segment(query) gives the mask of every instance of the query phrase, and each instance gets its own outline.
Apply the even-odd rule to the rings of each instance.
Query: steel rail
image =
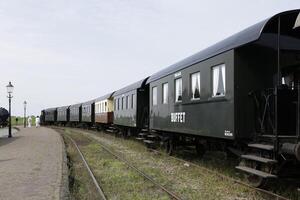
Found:
[[[183,199],[176,194],[169,190],[165,187],[162,185],[158,183],[152,178],[148,175],[133,165],[127,160],[119,155],[110,150],[109,148],[104,145],[99,141],[97,139],[97,143],[99,143],[102,148],[109,153],[115,157],[119,160],[125,163],[126,165],[134,170],[140,174],[140,175],[148,180],[165,192],[172,198],[177,200],[181,200]]]
[[[85,158],[75,141],[69,136],[65,134],[63,135],[66,136],[73,144],[76,148],[86,168],[89,174],[92,179],[95,186],[102,200],[107,200],[107,199],[104,193],[95,177],[88,164]]]
[[[287,198],[277,194],[270,191],[259,188],[254,187],[244,182],[233,178],[222,174],[218,172],[208,169],[190,161],[185,160],[174,156],[168,156],[175,160],[182,162],[187,163],[190,165],[201,169],[204,170],[209,173],[214,174],[219,177],[226,180],[239,184],[254,190],[258,192],[265,193],[263,194],[269,195],[276,198],[276,199],[273,200],[291,200]],[[157,153],[161,155],[165,155],[165,154],[159,151],[152,149],[148,149],[151,151]]]
[[[190,161],[185,160],[174,156],[167,156],[178,161],[187,163],[195,167],[199,168],[208,172],[209,173],[215,174],[217,176],[221,178],[243,186],[254,190],[257,192],[260,192],[270,196],[275,197],[275,199],[273,200],[291,200],[287,198],[277,194],[270,191],[259,188],[254,187],[244,182],[233,178],[222,174],[212,170],[208,169]],[[161,155],[165,155],[163,152],[152,149],[148,149],[151,151],[157,153]],[[90,130],[91,131],[85,130],[83,130],[85,133],[89,134],[93,134],[94,131]],[[82,132],[82,130],[75,130],[73,128],[73,130],[78,132]],[[99,142],[102,147],[104,145],[98,141],[98,144]],[[181,200],[181,198],[177,199],[179,200],[179,199]],[[104,149],[106,150],[105,147]]]

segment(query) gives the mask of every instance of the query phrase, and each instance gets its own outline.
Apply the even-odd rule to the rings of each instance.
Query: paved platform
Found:
[[[23,128],[12,138],[0,138],[0,199],[10,200],[16,200],[20,199],[25,200],[62,199],[62,193],[65,182],[63,177],[64,171],[64,147],[62,139],[58,133],[51,129],[41,127],[37,128]]]

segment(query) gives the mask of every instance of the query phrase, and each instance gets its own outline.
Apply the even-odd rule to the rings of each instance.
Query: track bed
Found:
[[[187,161],[181,160],[177,160],[164,154],[152,152],[139,142],[132,140],[124,140],[102,132],[88,131],[77,129],[66,129],[66,132],[72,137],[77,137],[81,138],[78,142],[87,158],[90,165],[100,183],[110,183],[107,189],[103,184],[103,190],[112,194],[119,194],[113,198],[120,199],[170,199],[170,196],[144,179],[135,172],[135,176],[130,178],[125,176],[121,181],[114,178],[120,169],[116,169],[112,170],[102,159],[108,156],[106,152],[101,148],[100,143],[104,145],[114,152],[127,160],[133,165],[148,175],[154,180],[175,193],[183,199],[271,199],[270,196],[243,186],[231,180],[218,176],[214,173],[210,173],[207,169],[209,168],[214,171],[224,171],[227,177],[234,172],[226,169],[227,162],[221,161],[223,156],[219,154],[220,160],[209,160],[209,158],[203,158],[208,159],[208,163],[204,165],[190,157],[189,161],[194,160],[200,167],[191,164]],[[143,185],[143,188],[135,187],[136,191],[129,187],[137,180],[138,185]],[[97,174],[104,170],[107,177],[103,179]],[[147,184],[152,188],[150,193],[144,192],[149,190]],[[128,174],[128,166],[125,165],[126,172],[123,174]],[[221,162],[225,164],[217,167]],[[124,165],[121,161],[119,165]],[[81,140],[85,141],[82,145]],[[140,179],[145,182],[139,182]],[[110,160],[112,159],[110,154]],[[144,187],[148,189],[144,190]]]

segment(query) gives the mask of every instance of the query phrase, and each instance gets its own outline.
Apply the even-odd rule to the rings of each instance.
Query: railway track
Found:
[[[149,181],[154,185],[159,188],[170,196],[171,199],[178,200],[184,200],[176,194],[157,182],[155,180],[132,164],[127,160],[121,156],[114,152],[100,142],[98,141],[96,142],[107,152],[120,161],[126,164],[127,166],[135,171],[145,179]],[[107,200],[105,194],[101,188],[91,169],[88,164],[84,156],[76,142],[69,136],[65,134],[64,134],[72,143],[76,148],[84,164],[92,179],[95,186],[96,187],[100,197],[104,200]],[[59,129],[62,130],[64,129]]]
[[[191,161],[186,160],[173,156],[168,156],[175,160],[179,161],[183,163],[186,163],[190,165],[201,169],[202,170],[206,171],[207,173],[214,174],[224,180],[227,180],[231,182],[236,183],[243,186],[251,189],[259,193],[266,195],[271,199],[278,200],[290,200],[290,199],[270,191],[264,189],[258,188],[253,187],[245,182],[233,178],[214,171],[201,166]],[[170,195],[173,199],[179,200],[183,199],[177,195],[158,183],[156,184],[154,180],[149,176],[141,171],[124,158],[111,151],[111,150],[101,143],[101,142],[97,141],[102,147],[103,149],[118,159],[123,162],[129,167],[133,169],[139,173],[141,175]],[[154,149],[149,148],[150,151],[161,155],[165,155],[166,154],[162,152]],[[93,134],[93,131],[84,130],[84,132],[88,133],[89,134]]]
[[[258,192],[262,193],[269,196],[272,200],[290,200],[290,199],[277,194],[270,191],[259,188],[252,187],[252,186],[244,182],[222,174],[212,170],[208,169],[190,161],[184,160],[180,158],[173,156],[168,156],[171,157],[171,158],[181,162],[186,163],[190,165],[195,167],[200,168],[205,171],[209,173],[214,174],[219,177],[225,180],[227,180],[231,182],[236,183],[238,184],[254,190]],[[148,149],[151,151],[158,154],[162,155],[165,154],[161,152],[154,149]]]
[[[81,159],[85,166],[95,186],[99,195],[102,200],[107,200],[107,199],[103,191],[100,186],[100,185],[94,175],[85,158],[83,154],[75,141],[69,136],[65,134],[63,135],[68,138],[74,146],[76,149],[81,158]]]

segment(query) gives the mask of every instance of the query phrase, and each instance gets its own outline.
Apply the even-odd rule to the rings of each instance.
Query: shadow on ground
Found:
[[[11,138],[7,138],[7,136],[4,137],[0,137],[0,146],[6,145],[13,142],[18,139],[24,136],[16,136]]]

